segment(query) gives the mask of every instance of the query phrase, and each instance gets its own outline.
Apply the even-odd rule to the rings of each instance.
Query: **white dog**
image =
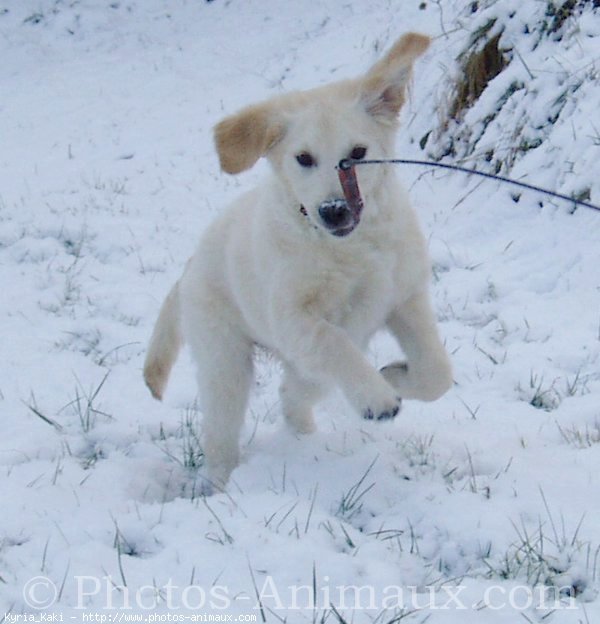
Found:
[[[437,330],[428,295],[430,267],[424,239],[406,197],[389,165],[367,165],[356,168],[364,206],[362,215],[345,200],[336,167],[342,159],[392,158],[397,121],[414,60],[428,48],[429,38],[411,32],[400,38],[387,54],[363,76],[303,92],[288,94],[246,108],[216,125],[215,138],[222,169],[232,175],[248,169],[264,155],[274,170],[264,183],[242,196],[207,229],[194,256],[165,300],[153,333],[144,368],[145,379],[154,397],[161,399],[181,344],[187,341],[197,364],[207,478],[222,489],[239,460],[239,437],[253,376],[253,353],[257,345],[267,348],[281,360],[285,376],[280,390],[282,410],[289,425],[306,434],[314,429],[312,406],[324,392],[337,385],[363,419],[389,420],[398,413],[402,398],[430,401],[438,398],[451,386],[451,368]],[[384,326],[397,338],[407,359],[377,371],[362,354],[371,336]]]

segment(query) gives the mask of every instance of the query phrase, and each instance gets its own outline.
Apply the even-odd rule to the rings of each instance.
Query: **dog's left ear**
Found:
[[[405,92],[412,73],[412,67],[415,59],[424,53],[430,45],[430,38],[424,35],[410,32],[404,35],[397,41],[384,58],[377,62],[367,73],[361,81],[361,98],[369,113],[384,121],[394,121],[405,101]]]
[[[214,129],[214,138],[222,169],[227,173],[236,174],[251,168],[256,162],[264,154],[282,138],[284,130],[283,123],[277,119],[275,106],[267,102],[243,108],[239,113],[226,118],[216,125]]]

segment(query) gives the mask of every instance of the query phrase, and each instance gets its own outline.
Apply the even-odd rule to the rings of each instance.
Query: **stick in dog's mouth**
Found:
[[[344,196],[356,224],[360,221],[361,214],[364,207],[356,175],[356,170],[354,165],[351,160],[344,159],[339,162],[337,169]]]

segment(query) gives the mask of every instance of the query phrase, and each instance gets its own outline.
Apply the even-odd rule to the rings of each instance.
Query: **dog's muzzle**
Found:
[[[319,213],[325,224],[335,236],[345,236],[354,230],[359,223],[364,206],[357,180],[356,171],[353,161],[347,159],[339,162],[336,168],[345,199],[337,199],[332,202],[324,202],[319,209]]]
[[[323,224],[332,235],[342,237],[351,233],[358,224],[359,220],[359,215],[354,214],[345,199],[338,198],[325,201],[319,206],[318,212]]]
[[[342,160],[336,167],[344,196],[344,198],[336,198],[324,201],[318,208],[318,213],[325,228],[333,235],[339,237],[347,236],[356,228],[360,221],[363,208],[363,203],[359,188],[354,165],[351,160]],[[302,204],[299,211],[305,216],[309,216],[305,208]]]

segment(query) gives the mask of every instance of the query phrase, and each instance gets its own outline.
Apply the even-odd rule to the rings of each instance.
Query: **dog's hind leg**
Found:
[[[317,384],[301,377],[291,365],[284,365],[284,378],[280,388],[280,395],[283,414],[288,425],[296,432],[305,434],[312,433],[315,429],[312,407],[323,394],[322,388]]]
[[[193,320],[193,324],[186,333],[197,368],[200,407],[203,413],[202,430],[202,442],[205,459],[205,474],[210,486],[206,492],[213,488],[222,489],[226,484],[232,471],[239,464],[239,436],[243,423],[253,376],[253,345],[241,335],[236,327],[222,320],[216,321],[214,317],[206,319],[196,309]]]

